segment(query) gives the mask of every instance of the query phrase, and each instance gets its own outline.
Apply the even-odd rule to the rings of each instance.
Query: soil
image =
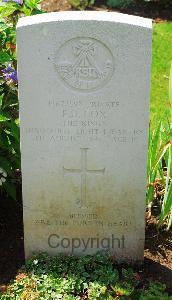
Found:
[[[19,203],[9,199],[0,199],[0,269],[0,289],[4,289],[5,286],[14,278],[17,273],[19,268],[24,264],[24,248],[23,227],[22,206],[21,199]],[[172,231],[157,231],[156,223],[156,219],[152,216],[150,220],[147,219],[146,232],[145,255],[144,265],[138,270],[146,284],[150,279],[157,280],[166,284],[167,288],[167,292],[172,295]]]
[[[157,230],[157,222],[156,218],[152,216],[150,219],[146,218],[146,238],[145,242],[144,261],[144,265],[143,269],[145,273],[144,275],[149,279],[157,280],[166,284],[168,289],[169,293],[172,294],[172,230],[168,231],[164,230]]]

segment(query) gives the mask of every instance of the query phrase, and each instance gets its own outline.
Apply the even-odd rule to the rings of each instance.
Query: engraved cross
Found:
[[[94,173],[92,174],[99,175],[103,175],[105,171],[105,168],[97,170],[93,170],[87,169],[87,150],[90,148],[81,148],[81,168],[79,169],[74,169],[72,168],[70,169],[63,167],[64,174],[77,174],[81,175],[81,205],[87,204],[86,203],[86,188],[87,174]]]

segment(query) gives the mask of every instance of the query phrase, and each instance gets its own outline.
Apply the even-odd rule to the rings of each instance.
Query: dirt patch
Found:
[[[172,294],[172,231],[167,231],[163,230],[159,231],[157,230],[156,221],[155,217],[152,216],[151,219],[147,220],[146,230],[145,251],[144,253],[145,257],[144,269],[145,275],[146,276],[151,279],[156,280],[157,280],[166,284],[168,288],[169,293]]]
[[[69,4],[67,0],[43,0],[42,3],[42,9],[48,12],[59,11],[61,10],[62,11],[70,10],[71,9],[71,5]]]

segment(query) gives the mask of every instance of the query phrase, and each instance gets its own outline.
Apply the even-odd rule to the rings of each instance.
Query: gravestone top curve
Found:
[[[18,28],[25,26],[35,25],[40,23],[44,23],[62,21],[82,21],[92,21],[109,22],[113,22],[132,25],[137,26],[139,26],[147,28],[152,28],[152,21],[151,19],[135,16],[120,13],[112,12],[108,12],[88,11],[69,11],[65,12],[54,12],[31,16],[21,18],[18,22],[17,27]]]

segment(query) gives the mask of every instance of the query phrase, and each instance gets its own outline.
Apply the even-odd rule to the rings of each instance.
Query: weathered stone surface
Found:
[[[151,56],[151,20],[116,13],[94,12],[60,12],[23,18],[18,22],[17,33],[18,66],[21,130],[21,137],[25,246],[26,257],[30,256],[33,251],[48,251],[51,255],[60,252],[70,252],[81,255],[96,252],[101,249],[107,249],[116,256],[118,260],[139,260],[143,258],[144,237],[144,222],[148,129],[150,72]]]

